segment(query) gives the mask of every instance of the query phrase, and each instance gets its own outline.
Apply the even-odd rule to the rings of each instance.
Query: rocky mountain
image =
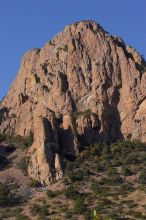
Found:
[[[122,139],[146,141],[146,126],[145,122],[146,114],[146,63],[142,56],[132,47],[125,45],[124,41],[119,37],[115,37],[110,35],[98,24],[92,21],[83,21],[68,26],[51,41],[47,42],[43,48],[30,50],[24,55],[19,72],[15,80],[4,99],[0,105],[0,133],[12,133],[23,136],[34,135],[34,141],[28,152],[29,161],[28,168],[28,172],[31,177],[40,181],[45,184],[49,184],[54,179],[59,179],[63,176],[62,160],[62,156],[72,160],[84,146],[91,145],[98,142],[111,142]]]

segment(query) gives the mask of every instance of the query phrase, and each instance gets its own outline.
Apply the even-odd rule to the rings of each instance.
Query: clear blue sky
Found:
[[[95,20],[102,25],[104,29],[114,35],[119,35],[124,39],[126,43],[135,47],[146,59],[146,0],[0,0],[0,99],[5,95],[16,75],[20,66],[20,62],[24,53],[31,48],[38,48],[43,46],[45,42],[46,42],[59,32],[64,29],[64,26],[77,21],[87,19]]]

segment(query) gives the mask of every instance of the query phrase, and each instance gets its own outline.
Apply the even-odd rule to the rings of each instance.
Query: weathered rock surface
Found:
[[[30,158],[29,162],[28,171],[30,176],[39,180],[44,183],[48,184],[54,178],[60,179],[63,174],[60,155],[76,155],[82,145],[89,145],[99,141],[114,141],[120,138],[131,139],[138,139],[146,142],[146,63],[136,50],[130,47],[126,46],[121,38],[108,35],[99,24],[92,21],[83,21],[68,26],[51,41],[47,43],[42,49],[33,49],[25,54],[18,74],[8,93],[0,105],[0,124],[0,132],[11,133],[15,133],[24,136],[32,132],[34,133],[34,142],[28,152]]]

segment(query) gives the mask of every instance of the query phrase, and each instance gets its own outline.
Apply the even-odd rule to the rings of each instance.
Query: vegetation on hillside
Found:
[[[133,220],[140,219],[146,219],[146,208],[145,204],[146,190],[146,145],[137,141],[133,142],[127,141],[121,141],[116,143],[108,145],[107,144],[99,143],[93,146],[84,147],[83,151],[78,156],[73,162],[64,160],[64,177],[59,183],[63,188],[55,187],[56,183],[52,183],[51,187],[47,190],[40,186],[38,182],[30,179],[29,186],[34,188],[37,194],[41,188],[42,191],[42,198],[34,203],[33,205],[29,199],[28,202],[23,204],[22,210],[20,210],[21,206],[20,200],[15,199],[15,203],[12,199],[17,197],[12,196],[12,192],[5,186],[1,185],[0,192],[1,213],[0,217],[4,219],[6,207],[10,209],[17,209],[18,213],[18,220],[24,215],[24,219],[30,219],[32,215],[37,219],[68,219],[73,220],[77,219],[90,220],[109,220],[126,219],[124,220],[133,219]],[[23,207],[25,210],[25,206],[29,207],[30,216],[27,217],[23,212]]]
[[[0,142],[3,142],[4,141],[9,144],[18,144],[25,148],[27,148],[32,145],[32,144],[34,140],[33,133],[30,132],[30,134],[24,137],[23,137],[19,135],[11,134],[7,134],[3,133],[1,134],[0,132]]]

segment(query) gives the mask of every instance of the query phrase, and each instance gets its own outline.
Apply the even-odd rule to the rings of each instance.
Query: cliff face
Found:
[[[0,132],[11,133],[15,133],[24,136],[32,132],[34,133],[34,142],[28,152],[30,159],[29,161],[28,172],[30,176],[41,181],[43,183],[47,184],[54,178],[59,179],[63,175],[61,164],[60,153],[64,155],[76,155],[82,145],[89,145],[99,141],[114,141],[120,138],[131,139],[138,139],[142,141],[146,141],[146,125],[145,121],[146,115],[146,64],[142,57],[132,48],[125,45],[121,38],[108,35],[99,24],[92,21],[82,21],[68,26],[51,41],[47,43],[42,49],[32,49],[24,55],[19,72],[7,95],[0,105],[0,124]]]

